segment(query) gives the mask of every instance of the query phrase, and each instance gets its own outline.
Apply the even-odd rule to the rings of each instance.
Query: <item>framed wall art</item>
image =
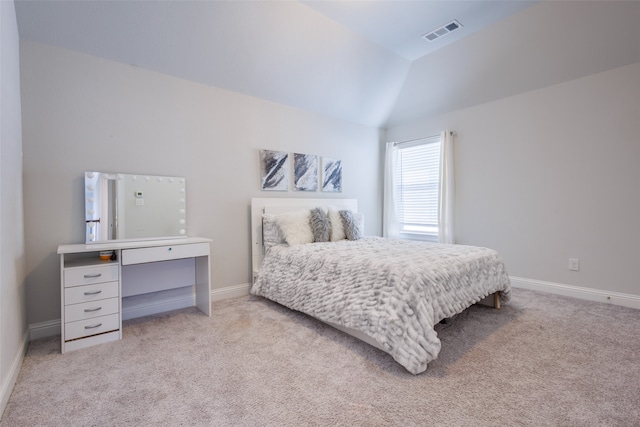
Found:
[[[289,156],[287,152],[267,150],[260,150],[261,189],[265,191],[288,191],[289,187]]]
[[[322,192],[342,192],[342,167],[341,160],[327,157],[322,157]]]
[[[294,153],[294,190],[299,191],[318,191],[318,155]]]

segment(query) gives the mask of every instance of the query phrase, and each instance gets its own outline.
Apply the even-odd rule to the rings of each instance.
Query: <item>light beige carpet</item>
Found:
[[[386,354],[306,316],[259,298],[245,297],[213,303],[213,317],[209,318],[192,309],[125,322],[123,340],[61,355],[58,336],[32,342],[0,426],[180,425],[215,426],[640,426],[640,311],[514,288],[512,302],[497,310],[476,305],[437,329],[443,344],[439,358],[430,364],[426,372],[413,377]]]

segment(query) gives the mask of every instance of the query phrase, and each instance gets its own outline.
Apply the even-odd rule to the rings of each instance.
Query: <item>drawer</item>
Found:
[[[209,243],[194,243],[192,244],[172,245],[133,249],[122,250],[122,265],[126,265],[153,262],[162,261],[185,258],[189,258],[209,255]]]
[[[88,319],[113,314],[117,314],[119,311],[119,297],[106,299],[70,305],[66,305],[64,309],[65,311],[65,323]]]
[[[102,316],[90,319],[73,322],[68,322],[64,324],[65,332],[65,341],[69,341],[75,339],[115,330],[118,330],[120,326],[119,318],[119,314],[110,314],[112,315]]]
[[[64,287],[70,287],[84,285],[107,282],[118,281],[118,264],[112,264],[110,265],[99,265],[83,267],[78,267],[66,268],[64,271]]]
[[[65,305],[75,304],[110,298],[118,297],[119,293],[118,281],[113,282],[100,283],[96,284],[72,287],[64,289],[64,301]]]

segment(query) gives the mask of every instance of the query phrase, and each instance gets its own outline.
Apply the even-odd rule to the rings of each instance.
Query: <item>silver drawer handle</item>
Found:
[[[103,323],[100,323],[98,324],[86,326],[83,328],[88,329],[92,329],[97,328],[103,325],[101,324]]]
[[[102,274],[100,273],[96,274],[90,275],[85,274],[84,277],[85,278],[96,278],[101,277]]]
[[[87,296],[100,294],[103,291],[99,290],[98,291],[84,292],[84,295]]]
[[[84,309],[84,312],[93,312],[98,311],[102,309],[102,307],[98,307],[96,308]]]

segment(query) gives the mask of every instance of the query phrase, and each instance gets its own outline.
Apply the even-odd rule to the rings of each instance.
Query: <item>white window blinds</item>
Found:
[[[398,218],[400,234],[408,234],[419,235],[430,240],[437,240],[438,230],[438,210],[440,169],[440,153],[441,141],[439,136],[424,139],[407,144],[402,144],[398,146],[397,160],[394,179],[396,195],[396,210]]]

